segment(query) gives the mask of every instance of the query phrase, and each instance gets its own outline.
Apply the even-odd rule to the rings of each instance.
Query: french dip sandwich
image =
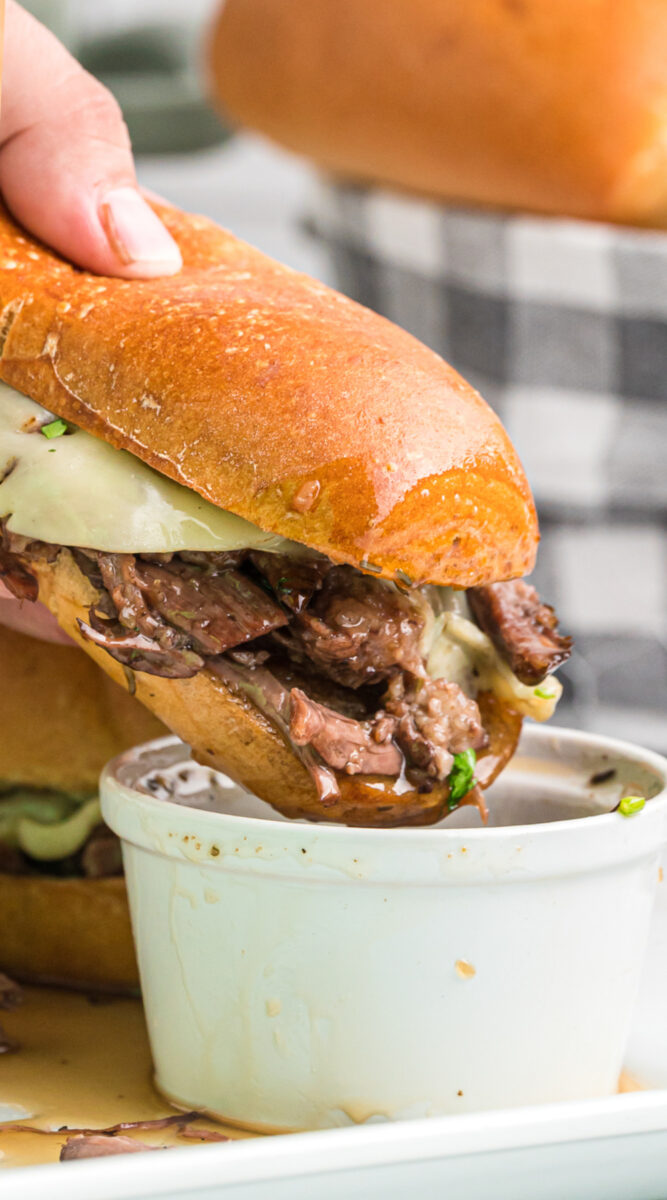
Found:
[[[165,730],[149,711],[130,698],[75,647],[46,643],[0,627],[0,928],[0,971],[28,980],[115,990],[137,987],[138,983],[118,838],[102,823],[97,792],[99,773],[107,760],[139,741],[160,736]]]
[[[520,463],[500,423],[479,395],[448,365],[404,331],[318,283],[277,264],[204,219],[159,206],[159,214],[182,249],[184,268],[177,277],[134,282],[92,276],[65,263],[0,215],[0,462],[1,574],[14,595],[46,603],[67,633],[191,747],[197,760],[227,773],[287,816],[371,826],[434,823],[462,802],[483,805],[482,793],[514,751],[524,715],[548,719],[561,691],[552,673],[570,652],[553,613],[521,578],[533,567],[538,537],[534,505]]]

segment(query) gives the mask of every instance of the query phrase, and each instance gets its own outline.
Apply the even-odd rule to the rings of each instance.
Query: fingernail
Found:
[[[100,220],[112,250],[121,263],[126,266],[145,267],[150,275],[174,273],[182,267],[182,260],[179,248],[158,217],[135,189],[131,187],[122,187],[107,193],[99,209]]]

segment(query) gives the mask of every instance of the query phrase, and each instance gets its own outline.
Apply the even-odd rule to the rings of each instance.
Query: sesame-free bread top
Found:
[[[533,567],[538,530],[531,494],[518,458],[502,427],[482,398],[445,362],[403,330],[317,282],[280,265],[207,220],[164,206],[156,209],[181,248],[185,267],[177,276],[136,282],[97,276],[76,269],[24,233],[5,212],[0,212],[0,378],[66,419],[133,454],[215,504],[339,560],[381,571],[386,576],[466,587],[525,574]]]

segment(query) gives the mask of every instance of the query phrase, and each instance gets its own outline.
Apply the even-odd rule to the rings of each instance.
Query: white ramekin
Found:
[[[104,818],[121,839],[157,1085],[177,1103],[214,1112],[244,1126],[279,1130],[320,1128],[370,1120],[405,1118],[605,1095],[616,1088],[645,950],[667,812],[667,761],[623,742],[558,729],[526,728],[520,752],[490,793],[495,827],[461,827],[477,818],[466,808],[438,828],[391,830],[355,829],[284,821],[229,782],[188,763],[188,750],[172,738],[148,744],[115,759],[102,776]],[[627,792],[652,797],[641,812],[629,818],[607,811]],[[169,798],[181,775],[182,798]]]

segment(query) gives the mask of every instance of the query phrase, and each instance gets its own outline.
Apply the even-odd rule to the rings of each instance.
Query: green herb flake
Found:
[[[62,436],[67,433],[69,428],[67,422],[59,418],[42,426],[40,431],[46,438],[51,439]]]
[[[619,812],[626,817],[632,816],[640,811],[644,808],[646,801],[644,797],[640,796],[626,796],[621,799],[618,808]]]
[[[471,748],[455,755],[452,769],[448,777],[449,790],[448,805],[449,811],[453,810],[475,785],[476,781],[474,775],[476,763],[476,752]]]
[[[554,698],[554,692],[541,687],[536,687],[534,690],[534,695],[539,698],[545,700],[549,700]]]

